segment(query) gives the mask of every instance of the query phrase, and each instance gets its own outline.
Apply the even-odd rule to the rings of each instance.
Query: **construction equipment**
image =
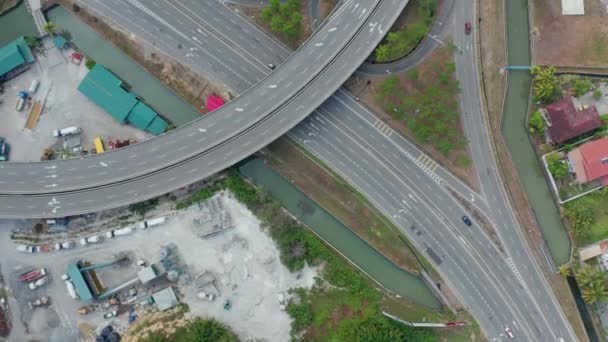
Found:
[[[37,279],[46,275],[47,273],[45,268],[43,268],[39,269],[31,270],[21,274],[19,278],[19,281],[24,282],[29,282]]]
[[[47,296],[43,296],[33,301],[29,301],[28,304],[31,310],[32,309],[38,307],[48,306],[50,303],[50,298]]]
[[[86,315],[94,311],[94,307],[92,306],[84,306],[78,309],[77,308],[77,313],[81,315]]]

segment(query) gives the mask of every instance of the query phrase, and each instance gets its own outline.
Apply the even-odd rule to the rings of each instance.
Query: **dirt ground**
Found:
[[[505,27],[504,14],[504,0],[490,0],[488,1],[479,1],[478,6],[482,20],[479,24],[480,56],[482,68],[484,92],[489,114],[492,119],[492,123],[499,124],[502,110],[506,88],[506,75],[499,70],[506,65]]]
[[[212,83],[179,62],[163,54],[152,51],[147,51],[144,47],[144,43],[129,33],[110,25],[83,9],[76,13],[72,9],[73,0],[55,0],[66,9],[78,17],[97,32],[162,82],[167,87],[171,89],[186,101],[190,103],[203,114],[207,113],[205,100],[209,94],[218,94],[227,99],[231,96],[222,86]]]
[[[325,20],[329,15],[334,8],[338,0],[321,0],[320,5],[320,18],[321,20]]]
[[[413,253],[403,245],[399,238],[395,227],[388,223],[383,216],[375,208],[364,201],[357,192],[336,176],[311,159],[292,142],[286,138],[281,138],[266,148],[264,155],[275,170],[288,179],[292,180],[297,187],[350,228],[380,251],[401,268],[414,272],[419,272],[420,266]]]
[[[549,0],[532,0],[531,2],[533,10],[533,21],[534,60],[535,64],[544,65],[605,67],[608,54],[608,12],[605,4],[598,0],[584,0],[585,14],[581,16],[573,15],[561,15],[561,2]]]
[[[478,7],[482,20],[479,32],[482,73],[482,82],[488,114],[492,129],[495,149],[502,177],[520,223],[525,229],[530,246],[538,246],[543,242],[529,203],[510,158],[509,152],[502,137],[501,126],[502,108],[506,86],[506,78],[497,71],[506,63],[506,43],[504,33],[504,0],[497,0],[487,1],[478,1]],[[565,280],[557,275],[548,275],[548,278],[565,313],[580,340],[585,340],[585,333],[572,295]],[[561,4],[557,1],[550,5],[548,1],[538,0],[534,2],[543,2],[550,6],[557,6],[561,12]],[[543,264],[542,256],[537,253],[537,261]],[[534,48],[539,51],[539,44]],[[532,248],[534,252],[539,248]]]
[[[288,40],[279,33],[275,33],[270,29],[270,25],[262,20],[260,16],[263,8],[260,8],[244,6],[230,5],[230,7],[238,8],[238,11],[247,16],[250,21],[259,26],[266,32],[274,37],[293,50],[296,50],[311,35],[312,31],[310,24],[308,4],[308,0],[301,0],[302,29],[302,33],[300,38],[296,40]]]
[[[370,79],[371,84],[366,86],[366,81],[352,76],[345,85],[348,90],[355,94],[359,94],[360,100],[382,119],[385,123],[405,137],[407,137],[426,153],[432,156],[432,158],[440,164],[448,169],[473,189],[478,190],[479,188],[472,163],[468,166],[461,166],[457,164],[458,156],[465,155],[470,159],[468,149],[464,150],[453,150],[446,156],[439,152],[430,144],[420,144],[416,142],[414,134],[408,129],[407,125],[404,121],[394,118],[393,115],[377,104],[375,100],[376,92],[376,85],[383,81],[386,77],[375,77]],[[426,71],[428,74],[435,64],[449,57],[449,53],[447,48],[436,49],[425,61],[418,66],[419,74],[419,79],[423,79]],[[408,79],[406,74],[400,75],[400,82],[406,90],[416,86]],[[452,128],[463,132],[459,122],[458,126]]]
[[[0,15],[2,15],[6,10],[10,9],[14,6],[20,1],[18,0],[0,0]]]

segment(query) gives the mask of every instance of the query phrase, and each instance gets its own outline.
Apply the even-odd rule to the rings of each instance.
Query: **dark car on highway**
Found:
[[[472,221],[466,216],[462,216],[461,218],[464,223],[468,226],[471,226],[472,225]]]
[[[8,161],[9,157],[9,153],[10,147],[4,140],[1,136],[0,138],[0,161]]]
[[[468,36],[470,34],[472,29],[472,25],[470,21],[467,21],[465,24],[465,32]]]

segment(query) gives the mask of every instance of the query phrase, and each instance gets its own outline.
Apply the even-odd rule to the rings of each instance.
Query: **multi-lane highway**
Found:
[[[343,91],[339,91],[317,111],[288,134],[320,157],[365,194],[415,242],[419,248],[427,253],[450,284],[455,288],[488,335],[493,338],[504,337],[504,328],[509,325],[520,340],[575,340],[551,294],[538,292],[548,287],[541,276],[530,280],[519,269],[534,267],[526,257],[525,243],[512,247],[520,254],[520,261],[503,252],[492,242],[476,224],[467,229],[459,219],[465,211],[446,191],[446,187],[458,188],[461,195],[470,193],[479,210],[494,220],[493,210],[489,210],[486,196],[473,193],[449,174],[367,111]],[[455,42],[462,47],[462,58],[457,60],[463,74],[459,73],[459,80],[467,82],[467,96],[478,97],[474,63],[475,57],[471,39],[456,33]],[[464,108],[478,107],[475,118],[479,136],[473,143],[482,149],[487,140],[479,105],[462,99]],[[455,16],[461,23],[472,16],[470,3],[463,3]],[[503,230],[517,236],[515,221],[505,223]],[[243,40],[250,40],[253,29],[245,29],[239,37]],[[479,154],[474,159],[486,158],[485,163],[491,162],[487,155]],[[283,54],[282,48],[275,44],[275,55]],[[202,8],[192,7],[196,13],[204,13]],[[255,64],[255,60],[244,61],[242,65]],[[190,66],[199,71],[200,66],[191,62]],[[245,56],[249,54],[233,51],[237,55]],[[203,15],[204,21],[212,21]],[[208,6],[215,7],[211,1]],[[263,57],[255,56],[259,61]]]
[[[214,113],[183,128],[143,143],[89,158],[45,163],[9,163],[0,165],[0,215],[6,217],[32,217],[61,216],[114,207],[149,198],[183,186],[195,180],[204,178],[232,164],[269,143],[295,125],[334,92],[358,66],[385,34],[382,22],[393,22],[404,5],[403,1],[385,0],[381,1],[346,1],[324,24],[302,49],[290,56],[284,64],[241,96]],[[183,11],[162,10],[169,16],[176,16]],[[189,32],[197,32],[201,37],[206,35],[204,31],[196,29]],[[157,16],[147,8],[143,10],[152,17]],[[191,43],[201,39],[193,36]],[[185,36],[184,32],[178,31],[176,35]],[[179,8],[167,2],[169,8]]]

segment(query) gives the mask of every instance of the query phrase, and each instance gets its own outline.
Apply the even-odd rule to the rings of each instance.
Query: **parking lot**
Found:
[[[20,329],[32,338],[47,337],[50,331],[60,334],[67,342],[70,334],[98,330],[109,322],[102,317],[105,311],[101,310],[82,316],[75,312],[84,304],[69,297],[64,281],[60,279],[69,264],[83,259],[94,264],[100,264],[126,254],[131,262],[124,265],[114,265],[98,270],[97,275],[106,290],[133,278],[139,268],[134,262],[141,259],[149,263],[158,263],[161,256],[161,247],[170,245],[177,258],[172,260],[187,275],[172,283],[180,301],[188,304],[191,316],[211,316],[231,326],[242,339],[253,338],[265,338],[269,340],[289,340],[290,319],[287,313],[281,309],[279,297],[287,296],[290,288],[312,286],[316,272],[308,267],[298,274],[292,274],[280,263],[278,251],[273,241],[261,230],[259,220],[242,205],[228,195],[220,197],[221,205],[213,204],[217,212],[224,211],[233,227],[203,238],[201,225],[218,221],[204,218],[210,214],[204,209],[191,208],[172,215],[164,225],[137,231],[129,235],[105,239],[98,243],[55,252],[30,254],[18,252],[9,237],[15,221],[0,221],[0,248],[3,252],[2,267],[5,278],[9,279],[16,301],[10,308],[24,323]],[[31,290],[16,279],[25,269],[46,267],[49,274],[49,283],[39,289]],[[52,304],[47,308],[30,310],[26,303],[44,294],[50,296]],[[123,332],[128,327],[126,314],[120,314],[114,321],[113,326]],[[201,299],[202,291],[214,294],[213,300]],[[225,300],[230,300],[233,307],[229,310],[224,309]],[[145,315],[138,307],[138,315]],[[82,232],[90,236],[94,232]],[[76,241],[81,236],[73,236]],[[96,233],[105,236],[104,232]]]
[[[84,150],[93,149],[93,140],[96,136],[106,140],[111,138],[124,140],[129,139],[140,141],[151,136],[147,133],[129,125],[124,125],[116,121],[102,109],[90,101],[77,90],[78,86],[88,71],[83,60],[80,65],[73,64],[71,56],[74,51],[70,48],[60,50],[53,46],[51,40],[44,40],[44,54],[38,53],[36,62],[24,73],[4,84],[4,93],[0,95],[0,119],[2,123],[0,127],[0,136],[4,137],[11,147],[10,160],[15,161],[39,161],[44,149],[57,143],[57,138],[53,137],[52,130],[73,126],[82,127],[82,143]],[[30,130],[25,127],[31,107],[26,106],[21,112],[16,109],[16,105],[20,91],[27,91],[33,80],[38,80],[40,84],[37,91],[32,94],[32,103],[36,100],[41,100],[44,104],[41,116],[34,129]]]

